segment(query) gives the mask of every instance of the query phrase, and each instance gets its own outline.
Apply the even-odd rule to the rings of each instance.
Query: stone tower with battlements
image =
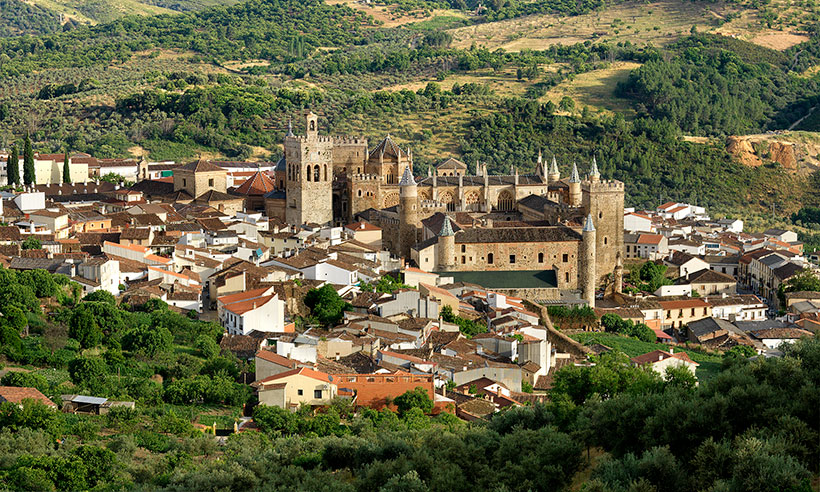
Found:
[[[318,116],[311,112],[305,114],[306,135],[294,135],[289,131],[284,140],[284,145],[286,168],[286,221],[291,224],[315,223],[321,225],[331,224],[333,220],[332,199],[333,163],[332,159],[333,147],[333,138],[325,136],[320,136],[318,130]]]
[[[593,223],[596,230],[596,272],[601,276],[614,272],[617,262],[617,255],[623,251],[624,208],[625,194],[624,183],[619,181],[602,179],[596,162],[593,160],[588,180],[581,183],[582,193],[582,208],[585,214],[592,217]]]
[[[419,214],[419,205],[417,184],[409,166],[405,168],[399,183],[399,250],[401,255],[406,258],[410,258],[411,249],[416,243],[418,239],[418,233],[420,225]]]

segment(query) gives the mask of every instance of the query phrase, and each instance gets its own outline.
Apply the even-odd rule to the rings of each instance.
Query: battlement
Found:
[[[332,136],[333,143],[339,145],[360,145],[367,146],[367,139],[362,137],[338,136]]]
[[[314,139],[309,138],[308,136],[302,135],[296,135],[292,136],[285,136],[285,143],[292,142],[296,142],[303,143],[311,141],[322,143],[327,143],[334,144],[334,138],[330,136],[319,135]]]
[[[597,183],[591,182],[584,182],[584,188],[590,191],[595,192],[620,192],[624,191],[625,187],[623,182],[615,180],[603,180]]]

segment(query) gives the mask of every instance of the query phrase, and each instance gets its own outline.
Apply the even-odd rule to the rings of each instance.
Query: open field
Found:
[[[359,0],[325,0],[327,4],[332,5],[343,4],[360,11],[371,16],[377,21],[383,23],[381,27],[395,27],[415,23],[422,21],[428,21],[436,17],[454,17],[461,18],[465,16],[459,11],[435,9],[428,13],[420,11],[409,13],[395,11],[395,6],[391,5],[369,5],[364,3]]]
[[[178,0],[166,2],[168,8],[161,6],[162,2],[153,2],[137,0],[25,0],[25,2],[45,8],[64,15],[68,19],[81,23],[94,24],[106,22],[128,15],[141,15],[145,16],[161,14],[172,14],[187,11],[197,10],[217,5],[229,5],[235,3],[239,0]]]
[[[655,350],[668,350],[669,346],[664,344],[644,342],[639,340],[612,333],[578,333],[570,337],[584,344],[599,343],[624,353],[630,357],[634,357]],[[718,355],[709,355],[702,352],[675,346],[673,350],[686,352],[689,357],[699,364],[696,373],[698,379],[702,381],[714,377],[719,371],[722,357]]]
[[[589,72],[577,75],[570,79],[564,81],[551,89],[541,100],[545,101],[550,100],[557,106],[563,97],[568,96],[574,100],[576,108],[580,111],[584,107],[588,107],[593,110],[601,110],[613,113],[617,112],[629,117],[634,115],[634,111],[626,100],[614,96],[614,92],[618,83],[627,79],[631,71],[639,67],[640,63],[630,62],[615,62],[608,68]]]
[[[516,70],[513,66],[497,71],[490,69],[483,69],[466,74],[462,73],[447,76],[443,82],[432,76],[411,82],[384,87],[384,90],[397,91],[405,89],[415,91],[422,89],[430,82],[438,83],[443,90],[450,90],[454,84],[463,85],[469,83],[483,84],[488,86],[498,95],[503,97],[522,96],[528,87],[532,86],[537,81],[517,80]],[[557,71],[558,65],[540,65],[541,73]]]
[[[633,43],[663,45],[675,40],[682,35],[688,34],[694,24],[699,31],[708,31],[716,27],[720,17],[739,8],[732,4],[712,3],[706,4],[700,3],[662,1],[651,3],[629,3],[613,6],[603,11],[572,17],[565,17],[554,15],[536,15],[455,29],[450,31],[454,37],[454,46],[466,48],[474,44],[492,49],[502,48],[511,51],[520,51],[524,49],[542,50],[556,44],[568,45],[588,40],[603,39],[618,41],[629,41]]]

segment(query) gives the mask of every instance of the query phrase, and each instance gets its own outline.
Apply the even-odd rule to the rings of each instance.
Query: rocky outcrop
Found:
[[[727,139],[727,151],[737,158],[744,166],[755,167],[762,165],[763,161],[757,156],[751,142],[746,137],[738,136],[729,136]]]
[[[797,161],[795,153],[795,143],[779,142],[771,142],[769,146],[769,157],[773,162],[777,162],[787,169],[797,169]]]

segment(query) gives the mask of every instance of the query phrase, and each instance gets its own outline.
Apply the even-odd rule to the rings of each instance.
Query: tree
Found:
[[[781,284],[777,293],[782,307],[786,305],[785,294],[789,292],[799,292],[806,291],[815,292],[820,291],[820,279],[810,268],[806,268],[790,278],[784,283]]]
[[[35,174],[34,157],[30,135],[27,132],[24,143],[24,152],[23,183],[27,185],[31,185],[35,183],[36,178]]]
[[[298,416],[294,413],[278,407],[265,405],[259,405],[254,410],[253,417],[255,422],[263,432],[280,433],[286,435],[295,434],[298,430]]]
[[[21,246],[23,250],[38,249],[42,249],[42,244],[40,240],[34,237],[28,237],[23,241]]]
[[[80,305],[73,309],[71,317],[69,321],[69,336],[79,341],[83,348],[93,348],[100,344],[102,340],[103,334],[90,310],[84,305]]]
[[[18,332],[23,330],[29,322],[22,310],[12,304],[3,308],[2,312],[5,323],[17,330]]]
[[[15,185],[20,183],[19,168],[19,154],[16,145],[12,145],[11,151],[7,166],[8,180],[9,184]]]
[[[104,380],[107,373],[105,362],[100,358],[79,357],[69,362],[69,374],[72,382],[76,385],[85,388],[98,388]]]
[[[350,304],[342,299],[331,285],[327,284],[319,289],[312,289],[305,295],[305,303],[311,310],[312,315],[316,318],[318,322],[325,326],[332,326],[338,323],[343,317],[343,313],[351,308]]]
[[[66,150],[64,160],[62,172],[62,182],[65,184],[70,184],[71,182],[70,170],[69,161],[69,152],[70,151]]]
[[[559,103],[559,109],[566,112],[572,112],[575,108],[575,103],[572,98],[568,96],[564,96]]]
[[[108,304],[115,307],[117,302],[115,297],[109,292],[104,290],[98,290],[88,294],[82,299],[83,301],[100,302]]]
[[[676,387],[688,390],[693,390],[696,386],[697,380],[690,370],[682,366],[668,366],[665,372],[665,379],[667,386]]]
[[[196,340],[195,345],[197,349],[204,358],[209,359],[215,357],[219,354],[220,350],[219,346],[213,338],[207,335],[200,335]]]
[[[123,348],[135,352],[141,353],[147,357],[152,358],[158,354],[169,350],[173,341],[173,336],[167,328],[163,327],[153,327],[146,325],[141,325],[132,329],[125,334],[123,338]]]
[[[426,414],[430,413],[434,406],[434,402],[429,396],[426,390],[422,387],[416,387],[395,398],[393,402],[396,406],[401,416],[413,408],[419,408]]]

